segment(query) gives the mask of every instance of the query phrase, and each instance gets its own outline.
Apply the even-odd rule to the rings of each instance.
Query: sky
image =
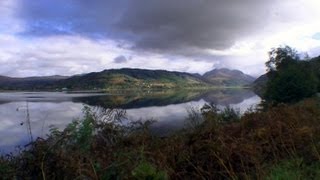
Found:
[[[265,73],[266,69],[264,65],[268,58],[267,52],[272,48],[282,45],[289,45],[302,53],[307,52],[311,57],[320,55],[320,0],[187,0],[53,0],[0,0],[0,75],[18,77],[35,76],[68,75],[80,74],[107,69],[128,68],[161,69],[203,74],[207,71],[217,68],[224,68],[237,69],[256,77]]]

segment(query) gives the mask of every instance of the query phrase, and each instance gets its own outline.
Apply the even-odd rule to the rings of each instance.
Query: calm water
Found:
[[[125,110],[128,119],[133,121],[153,119],[158,121],[152,125],[152,132],[159,134],[165,134],[183,128],[186,124],[185,120],[188,115],[187,110],[191,107],[200,108],[206,103],[213,103],[218,105],[218,107],[222,108],[228,105],[243,112],[259,103],[261,99],[252,92],[248,90],[234,90],[227,89],[223,90],[217,90],[209,92],[187,92],[183,91],[175,92],[171,91],[161,92],[148,92],[139,94],[121,95],[115,95],[96,93],[83,93],[43,92],[28,92],[0,93],[0,153],[6,153],[14,150],[16,146],[23,146],[30,142],[31,137],[30,134],[35,138],[40,137],[45,138],[50,126],[53,125],[62,131],[73,119],[81,117],[84,105],[88,105],[93,107],[114,108]],[[28,105],[30,120],[30,127],[26,121],[27,110]]]

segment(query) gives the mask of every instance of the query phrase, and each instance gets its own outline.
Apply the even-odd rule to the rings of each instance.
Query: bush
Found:
[[[151,180],[167,180],[168,178],[166,173],[162,171],[157,171],[157,169],[151,164],[147,162],[142,162],[132,171],[132,175],[135,179],[140,180],[140,179]]]
[[[297,102],[305,98],[313,96],[317,91],[317,86],[318,82],[316,76],[306,68],[303,66],[296,65],[292,65],[278,72],[268,81],[266,90],[265,95],[266,100],[273,103],[290,103]]]
[[[281,161],[277,164],[272,167],[269,174],[266,179],[269,180],[285,180],[290,179],[290,180],[311,179],[320,179],[320,164],[319,162],[315,162],[315,163],[311,165],[307,165],[302,158],[294,158],[296,159],[285,160]]]
[[[206,119],[208,121],[212,121],[216,123],[225,123],[239,121],[240,119],[240,114],[239,110],[233,109],[232,107],[228,106],[221,110],[214,104],[210,103],[212,104],[205,104],[201,109],[201,113],[205,120]]]
[[[220,114],[222,121],[223,122],[230,122],[239,121],[240,119],[240,114],[239,110],[234,109],[229,106],[225,107],[227,108],[224,108]]]

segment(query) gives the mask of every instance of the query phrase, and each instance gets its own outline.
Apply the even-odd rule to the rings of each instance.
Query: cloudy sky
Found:
[[[289,45],[302,52],[308,52],[310,56],[320,56],[320,0],[191,0],[47,0],[0,0],[0,75],[21,77],[26,76],[53,75],[69,75],[114,68],[129,67],[133,68],[162,69],[195,73],[203,73],[211,69],[224,67],[241,70],[254,76],[262,75],[265,71],[264,63],[267,59],[267,52],[273,47],[285,44]]]

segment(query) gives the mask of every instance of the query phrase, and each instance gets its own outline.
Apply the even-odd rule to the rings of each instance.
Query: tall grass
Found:
[[[213,105],[205,105],[199,113],[191,115],[192,119],[201,118],[201,122],[191,129],[183,130],[167,137],[155,137],[148,129],[150,122],[142,123],[131,126],[124,126],[112,120],[122,117],[124,113],[107,110],[97,112],[90,109],[85,109],[86,115],[83,119],[74,122],[63,131],[53,129],[47,140],[38,139],[34,142],[31,148],[24,151],[19,156],[4,156],[0,158],[0,174],[6,179],[18,178],[51,179],[196,179],[283,179],[292,177],[294,179],[314,179],[319,178],[320,156],[320,109],[319,100],[311,99],[292,105],[281,105],[270,108],[266,111],[247,112],[241,118],[235,110],[230,108],[220,111]]]

